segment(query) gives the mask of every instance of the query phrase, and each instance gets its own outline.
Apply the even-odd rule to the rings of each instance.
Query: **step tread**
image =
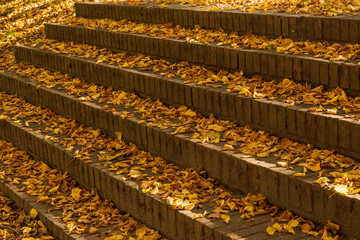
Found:
[[[152,36],[141,34],[123,32],[119,32],[97,29],[90,29],[79,26],[72,26],[60,24],[46,24],[45,27],[47,38],[63,41],[71,41],[104,47],[115,50],[121,50],[129,52],[137,52],[161,58],[166,58],[178,61],[187,61],[217,69],[225,69],[233,71],[241,71],[252,76],[259,75],[268,80],[288,78],[304,84],[306,82],[314,86],[323,85],[327,88],[334,89],[341,86],[348,94],[356,95],[360,92],[359,81],[359,66],[356,61],[352,60],[348,61],[332,61],[307,55],[302,55],[287,53],[278,53],[273,49],[254,49],[241,46],[236,47],[224,46],[220,46],[215,43],[206,44],[189,41],[182,39],[164,38],[161,36]],[[352,52],[359,47],[353,49],[343,50]]]
[[[92,240],[103,239],[102,237],[87,233],[81,235],[73,233],[68,232],[66,224],[60,220],[62,214],[50,209],[54,207],[50,207],[46,204],[37,202],[37,197],[28,195],[24,192],[19,191],[20,187],[13,184],[9,184],[2,180],[0,183],[0,190],[8,195],[10,199],[16,203],[19,207],[24,208],[26,212],[30,212],[34,208],[38,213],[40,219],[51,233],[58,239],[65,240],[63,239],[76,240]]]
[[[153,2],[142,5],[120,4],[94,3],[75,3],[76,16],[90,18],[102,18],[127,19],[133,21],[151,23],[164,23],[171,22],[186,27],[192,27],[197,24],[201,27],[215,29],[223,28],[226,31],[238,31],[244,34],[251,31],[256,34],[272,36],[281,36],[297,39],[302,39],[351,42],[357,43],[359,39],[359,33],[358,28],[359,20],[359,16],[356,11],[354,16],[344,15],[334,16],[330,17],[322,15],[300,14],[278,13],[258,11],[252,12],[245,12],[238,10],[210,10],[211,6],[203,8],[199,7],[190,7],[186,5],[172,4],[168,4],[166,8],[161,7],[161,3],[157,4]]]
[[[4,215],[1,218],[1,231],[0,236],[4,239],[22,239],[32,237],[34,238],[51,240],[56,239],[49,231],[46,227],[43,229],[43,222],[38,216],[31,216],[29,212],[22,208],[18,206],[16,200],[15,202],[13,198],[9,198],[1,189],[8,188],[13,188],[7,184],[1,179],[0,184],[1,193],[0,191],[0,201],[2,209]],[[26,228],[30,228],[29,232]]]
[[[287,55],[297,55],[309,57],[314,57],[318,59],[324,59],[330,62],[338,61],[356,64],[358,59],[356,55],[347,55],[357,49],[357,44],[352,44],[348,43],[344,44],[331,44],[321,41],[317,41],[307,42],[309,46],[300,46],[305,43],[302,41],[293,41],[282,37],[276,38],[267,38],[263,36],[250,33],[243,35],[235,32],[227,33],[221,30],[209,30],[198,27],[184,28],[170,24],[148,24],[132,22],[125,19],[121,20],[105,19],[96,19],[78,18],[74,17],[58,23],[48,23],[44,25],[64,27],[70,26],[82,29],[91,30],[102,30],[109,31],[113,33],[120,33],[124,35],[141,36],[146,36],[149,38],[155,38],[177,40],[186,40],[186,43],[200,43],[212,46],[219,46],[233,49],[244,48],[246,49],[263,50],[259,52],[280,53],[284,53]],[[342,55],[340,56],[334,51],[333,47],[338,47]],[[79,42],[83,42],[83,39],[78,39]],[[292,43],[293,47],[287,48]],[[104,40],[105,43],[109,43],[109,41]],[[102,31],[97,31],[98,35]]]

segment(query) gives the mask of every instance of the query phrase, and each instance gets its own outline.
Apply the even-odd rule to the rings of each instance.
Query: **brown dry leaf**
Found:
[[[302,232],[307,233],[311,231],[312,227],[309,225],[311,224],[305,223],[303,225],[302,223],[301,230]]]
[[[329,230],[330,231],[334,234],[335,234],[339,231],[340,227],[340,226],[330,221],[329,220],[327,224],[324,228]]]
[[[213,213],[207,216],[210,218],[214,218],[217,219],[221,218],[221,217],[220,213]]]
[[[90,227],[89,231],[91,234],[95,234],[99,232],[99,229],[94,227]]]

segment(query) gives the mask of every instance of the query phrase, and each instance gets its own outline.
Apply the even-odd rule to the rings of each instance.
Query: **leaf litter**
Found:
[[[176,210],[183,209],[191,211],[207,203],[212,203],[214,206],[212,212],[194,215],[194,218],[205,217],[222,219],[226,223],[231,222],[230,212],[239,212],[244,220],[253,221],[255,216],[269,214],[274,217],[273,221],[284,220],[283,213],[278,207],[269,204],[262,194],[255,195],[250,193],[245,197],[239,197],[234,195],[213,179],[206,177],[206,172],[199,169],[181,169],[159,157],[154,157],[149,153],[139,150],[134,144],[123,142],[121,133],[117,133],[117,138],[113,139],[92,128],[81,125],[74,120],[60,116],[47,109],[42,109],[12,95],[1,93],[0,98],[2,115],[0,119],[9,119],[35,132],[44,134],[44,139],[58,143],[73,153],[74,157],[82,159],[87,162],[94,162],[98,165],[104,165],[121,177],[124,182],[128,179],[136,180],[143,192],[158,196],[165,201]],[[102,201],[98,196],[76,186],[76,182],[67,175],[52,169],[42,162],[34,162],[24,151],[19,151],[14,161],[14,149],[9,143],[1,142],[0,149],[4,149],[0,159],[3,163],[4,180],[10,183],[23,185],[22,190],[29,194],[38,196],[37,201],[49,204],[62,211],[62,219],[67,225],[68,230],[75,233],[83,233],[93,231],[104,223],[98,219],[110,219],[114,221],[121,219],[121,226],[130,219],[128,215],[117,217],[118,212],[109,201]],[[288,221],[295,219],[307,225],[309,221],[293,215],[290,211],[285,211],[289,214]],[[318,225],[312,232],[316,231],[320,234],[325,231]],[[155,235],[154,240],[161,236],[147,229],[147,231]],[[90,209],[100,209],[98,213],[94,213]],[[112,214],[101,217],[103,213]],[[88,212],[94,214],[89,217]],[[116,221],[114,224],[119,225]],[[6,146],[10,146],[9,150]]]
[[[61,220],[64,222],[69,233],[81,234],[86,233],[96,234],[106,240],[144,239],[153,240],[163,239],[160,234],[153,230],[136,221],[127,214],[122,213],[108,200],[103,200],[94,192],[90,192],[82,188],[78,187],[76,181],[67,174],[51,168],[43,162],[34,161],[27,153],[16,148],[10,143],[0,140],[0,146],[1,152],[0,158],[1,180],[18,186],[18,191],[22,191],[32,196],[36,196],[36,201],[43,203],[48,205],[50,211],[58,211]],[[38,226],[46,230],[43,224],[36,220],[32,220],[34,229],[28,227],[26,230],[30,233],[36,231]],[[36,219],[38,213],[34,208],[30,212],[30,219]],[[41,240],[54,239],[49,237],[39,238]],[[110,230],[102,230],[106,227],[110,227]],[[36,238],[25,238],[29,240]]]
[[[174,26],[172,23],[160,24],[154,24],[138,23],[126,20],[102,19],[93,19],[70,17],[61,23],[73,26],[83,26],[89,29],[101,29],[116,32],[137,33],[169,39],[184,39],[188,42],[195,43],[213,44],[227,46],[233,48],[243,47],[264,50],[274,50],[278,53],[283,53],[297,55],[311,55],[317,58],[327,59],[331,61],[342,61],[355,60],[359,61],[360,53],[360,45],[348,43],[346,44],[332,43],[317,41],[295,41],[288,38],[279,37],[274,39],[270,39],[265,36],[259,36],[249,32],[245,35],[240,35],[236,32],[227,33],[221,29],[215,30],[204,29],[197,25],[193,28],[185,28],[178,25]]]
[[[44,39],[38,39],[30,45],[34,47],[38,46],[42,50],[50,50],[55,53],[63,53],[77,56],[83,58],[96,58],[98,63],[106,63],[117,66],[120,68],[131,68],[158,73],[163,77],[183,79],[185,84],[190,83],[217,88],[225,87],[227,92],[237,93],[241,95],[250,96],[261,99],[264,98],[272,100],[278,100],[289,104],[289,107],[299,105],[311,105],[308,109],[308,111],[322,112],[326,114],[340,114],[347,118],[360,119],[360,97],[354,97],[348,96],[344,90],[339,87],[331,90],[327,90],[322,86],[312,87],[306,83],[305,84],[297,83],[289,79],[284,79],[281,81],[264,81],[261,76],[256,75],[251,78],[245,77],[242,71],[238,72],[230,73],[224,70],[217,71],[204,67],[192,64],[184,61],[180,62],[172,62],[162,59],[154,59],[148,56],[140,54],[116,53],[104,48],[99,48],[89,45],[70,42],[59,42],[54,40]],[[6,60],[1,66],[10,70],[18,68],[12,56],[8,55]]]
[[[76,94],[82,101],[107,101],[108,97],[101,96],[97,91],[106,91],[107,89],[97,86],[92,87],[92,92],[83,90],[81,86],[90,86],[78,79],[71,79],[64,75],[57,75],[52,81],[48,77],[52,78],[55,73],[39,71],[29,65],[24,64],[14,65],[13,53],[9,49],[13,43],[19,42],[26,43],[33,43],[38,38],[43,36],[43,32],[40,30],[44,22],[55,22],[62,21],[73,14],[72,3],[71,1],[35,1],[39,5],[27,6],[23,6],[22,1],[12,0],[13,7],[17,11],[10,10],[15,13],[10,15],[5,12],[10,8],[2,8],[0,14],[0,23],[13,22],[18,23],[11,26],[7,25],[2,28],[2,40],[0,43],[2,47],[0,55],[1,55],[0,62],[1,68],[7,68],[12,66],[12,71],[20,71],[21,67],[25,74],[22,76],[27,76],[32,77],[32,80],[48,87],[52,88],[56,86],[62,85],[60,79],[63,78],[67,79],[71,87],[65,88],[70,94]],[[231,150],[239,145],[239,141],[245,141],[241,143],[241,148],[237,151],[248,153],[259,155],[259,157],[268,155],[267,151],[261,153],[255,146],[254,140],[257,144],[258,139],[266,139],[270,136],[263,132],[257,132],[247,127],[242,129],[246,133],[246,137],[243,139],[239,133],[232,131],[232,129],[235,125],[232,123],[215,119],[212,117],[206,120],[206,124],[199,124],[198,119],[196,119],[197,125],[196,131],[193,135],[194,138],[198,138],[202,142],[206,142],[210,141],[214,143],[227,141],[227,145],[224,150]],[[172,124],[172,120],[171,114],[178,111],[182,113],[181,118],[198,118],[203,119],[200,115],[184,106],[178,109],[165,107],[161,102],[157,101],[156,117],[154,118],[153,112],[145,114],[147,110],[143,108],[142,112],[147,124],[153,124],[159,119],[163,121],[163,124],[155,124],[155,126],[166,128],[172,127],[173,128],[184,127],[183,124]],[[196,75],[194,79],[189,78],[194,74],[187,71],[181,72],[180,70],[179,73],[171,73],[166,76],[170,77],[172,75],[179,75],[184,78],[189,82],[197,82],[200,84],[216,87],[220,86],[218,83],[222,82],[228,84],[227,77],[228,72],[224,72],[225,78],[220,71],[219,77],[217,73],[203,71],[205,78],[200,80]],[[189,195],[185,190],[185,193],[181,192],[174,195],[175,199],[169,198],[168,204],[173,204],[173,207],[180,207],[180,209],[185,207],[192,208],[197,204],[189,200],[195,198],[190,194],[189,198],[184,198],[182,194]],[[118,99],[109,102],[109,105],[112,104],[117,105],[126,102],[128,107],[135,107],[134,101],[138,101],[138,97],[127,93],[119,92]],[[254,205],[261,204],[259,205],[264,206],[263,201],[266,199],[261,195],[258,196],[249,194],[246,198],[242,198],[242,202],[246,202],[244,207],[241,209],[254,209]],[[226,213],[226,208],[235,209],[233,203],[229,203],[222,201],[216,204],[223,207],[219,208],[215,208],[211,215],[221,218],[226,222],[230,221],[227,214],[220,214],[221,212]],[[91,158],[91,154],[88,154],[89,150],[93,150],[93,145],[88,146],[87,144],[83,144],[85,150],[80,151],[74,150],[74,156],[81,157],[85,160]],[[145,192],[151,189],[150,194],[156,194],[161,193],[161,186],[157,183],[146,183],[143,187]],[[353,184],[354,177],[349,179],[346,174],[341,174],[342,172],[340,168],[341,181],[339,181],[338,188],[345,186],[347,190],[349,190],[348,186]],[[346,161],[345,165],[343,165],[343,156],[331,152],[327,155],[339,157],[335,161],[336,163],[340,163],[341,167],[352,167],[354,165],[351,159]],[[149,66],[150,62],[146,62],[142,57],[141,60],[148,64],[141,66],[146,70],[150,69],[156,72],[166,69],[166,62],[161,65],[156,64],[154,69]],[[263,97],[262,93],[255,88],[252,93],[251,91],[246,88],[242,88],[238,89],[234,88],[236,93],[237,91],[241,94],[246,93],[246,95],[250,91],[251,95]],[[335,177],[335,181],[339,179],[338,171],[331,174],[330,178],[324,177],[319,178],[319,183],[329,186],[329,182],[332,181],[331,177]],[[145,178],[141,172],[141,170],[135,168],[129,171],[129,178]],[[130,168],[129,162],[122,162],[110,167],[114,168],[121,174],[122,169]],[[56,127],[57,123],[45,130],[46,133],[51,129],[53,134],[64,134],[64,128]],[[66,148],[73,150],[77,144],[81,145],[79,141],[72,141],[69,139],[64,139],[62,143],[69,146]],[[311,229],[313,229],[312,225],[303,223],[301,228],[303,232],[312,232]],[[51,3],[54,7],[58,7],[58,11],[54,14],[42,9],[46,9]],[[128,112],[128,114],[116,112],[116,107],[110,109],[112,113],[127,117],[131,117],[132,114]],[[250,211],[250,214],[247,213],[248,210],[244,210],[242,217],[251,221],[251,215],[255,215]],[[22,112],[18,112],[13,108],[18,114],[15,119],[25,117],[23,116],[29,117],[33,115]],[[256,36],[247,35],[254,40],[250,41],[254,46],[259,45],[259,41]],[[167,117],[164,121],[164,116],[158,113],[157,111],[162,111],[168,108]],[[73,200],[78,198],[79,191],[78,188],[73,188],[77,190],[71,192],[75,197],[72,198]],[[52,136],[46,136],[50,141],[58,142],[60,138]],[[106,156],[102,158],[104,159],[98,158],[104,161],[110,161],[116,159],[115,155],[109,158]],[[47,189],[50,194],[59,191],[58,187],[54,186],[53,188]],[[92,130],[88,136],[96,135],[97,136],[101,136],[100,132],[96,130]],[[207,129],[206,125],[209,121],[209,124],[221,126],[211,129]],[[179,129],[177,133],[180,133],[189,131],[190,127],[186,127],[183,129]],[[31,21],[24,22],[22,18],[23,14],[26,14]],[[205,173],[202,171],[191,170],[201,177]],[[292,161],[293,163],[303,161],[303,158],[299,157]],[[289,227],[294,226],[294,222],[289,223],[294,219],[288,217]],[[134,62],[130,62],[129,66],[124,65],[121,67],[135,67]],[[278,144],[279,139],[275,138],[270,145]],[[69,124],[70,123],[62,118],[57,120],[60,122]],[[186,63],[184,64],[188,71],[193,66]],[[35,78],[42,75],[46,80],[41,81]],[[181,201],[186,203],[181,205],[177,199],[184,199],[189,201],[187,202],[183,200]],[[70,229],[77,229],[76,225],[69,224]],[[323,229],[331,229],[328,231],[335,234],[331,227],[326,227]],[[102,56],[99,60],[99,62],[108,60]],[[89,231],[96,233],[96,228],[90,228]],[[12,182],[16,185],[19,180],[15,178]],[[354,193],[352,186],[347,193]],[[331,103],[337,102],[337,99],[331,98]],[[36,123],[41,124],[43,120],[40,118],[35,121],[40,121]],[[33,111],[37,111],[41,109],[36,107],[31,110]],[[327,166],[328,162],[325,162],[326,164],[321,163],[321,167]],[[25,122],[24,125],[35,124],[30,122]],[[202,217],[204,214],[198,214],[194,217]],[[203,32],[203,29],[196,28],[198,32]],[[324,235],[325,230],[322,230],[318,233]],[[259,209],[255,210],[260,213],[265,210]],[[211,75],[215,75],[215,81],[209,77],[214,77]],[[7,115],[2,115],[1,118],[7,118]],[[343,94],[341,88],[339,93],[337,95]],[[283,225],[282,229],[291,229],[288,227],[284,227]],[[310,168],[314,167],[310,161]],[[310,149],[313,149],[312,146],[306,146]],[[253,81],[258,81],[257,76]],[[287,85],[289,80],[284,80]],[[276,152],[275,149],[273,146],[272,151]],[[194,39],[188,38],[189,42]],[[1,93],[2,97],[7,94]],[[109,106],[105,105],[104,104],[104,109]],[[72,125],[74,121],[69,120]],[[32,5],[35,2],[29,1]],[[241,79],[243,75],[239,73]],[[236,76],[238,79],[235,81],[239,82],[239,78]],[[132,100],[128,102],[130,96]],[[224,131],[216,131],[216,129],[222,130]],[[226,138],[222,138],[226,133]],[[322,155],[321,155],[320,159],[324,159]],[[289,157],[293,160],[293,155]],[[227,192],[223,194],[227,197]],[[248,204],[251,201],[250,208]],[[284,149],[279,152],[283,153]],[[277,42],[281,43],[281,39]],[[203,69],[195,69],[199,71]],[[12,112],[8,107],[8,111]],[[190,120],[190,122],[194,122],[194,120]],[[273,206],[273,210],[277,209]],[[75,87],[80,87],[79,90]],[[150,102],[150,105],[155,103]],[[317,154],[322,154],[321,151]],[[154,172],[159,171],[155,169]],[[26,13],[29,9],[29,13]],[[13,21],[7,21],[11,19]],[[151,60],[150,58],[145,60]],[[117,62],[113,60],[115,64]],[[25,69],[29,67],[27,71]],[[26,105],[28,108],[30,105]],[[51,113],[50,116],[54,116]],[[225,211],[223,209],[225,205]],[[344,60],[340,58],[339,60]]]
[[[300,14],[311,14],[332,16],[336,16],[340,14],[346,14],[357,15],[356,11],[360,11],[360,2],[356,0],[325,0],[320,1],[316,0],[279,0],[275,1],[269,0],[216,0],[158,0],[154,2],[158,4],[158,7],[166,8],[170,4],[178,4],[188,6],[197,6],[206,7],[210,10],[231,10],[235,9],[250,13],[255,11],[274,12]],[[149,1],[144,0],[126,0],[128,1],[120,0],[98,0],[92,1],[86,0],[83,2],[106,2],[115,4],[119,3],[123,4],[124,3],[138,5],[147,4]]]
[[[7,240],[11,240],[15,239],[20,240],[52,240],[54,239],[48,231],[42,222],[37,216],[34,211],[36,211],[35,209],[31,209],[30,213],[28,214],[22,209],[18,208],[4,193],[0,192],[0,235],[1,239]],[[2,170],[0,173],[0,178],[4,178],[4,173]]]

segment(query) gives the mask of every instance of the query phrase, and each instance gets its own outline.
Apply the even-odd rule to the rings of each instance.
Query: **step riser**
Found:
[[[19,89],[23,89],[17,95],[33,103],[48,103],[47,107],[62,115],[69,116],[83,123],[113,134],[119,131],[123,132],[124,139],[143,147],[148,151],[159,155],[181,166],[194,167],[202,166],[209,172],[209,176],[220,180],[229,187],[246,192],[260,192],[267,196],[270,203],[292,210],[297,214],[317,222],[325,224],[330,219],[341,225],[341,229],[348,235],[356,236],[360,230],[359,224],[360,216],[357,212],[360,208],[360,201],[356,201],[350,196],[335,195],[330,198],[333,192],[322,188],[317,184],[312,184],[305,179],[294,177],[292,171],[277,167],[273,164],[267,163],[250,158],[242,158],[240,154],[233,154],[221,151],[221,148],[210,144],[199,144],[188,136],[182,135],[172,135],[171,131],[158,129],[141,124],[137,124],[138,119],[133,118],[123,119],[103,110],[100,106],[93,103],[79,102],[75,97],[64,94],[59,94],[54,89],[36,88],[36,84],[23,79],[8,77],[1,73],[0,88],[10,93],[14,93]],[[19,137],[13,141],[19,141],[21,146],[26,145]],[[152,222],[148,223],[145,218],[144,222],[152,226]],[[84,182],[80,178],[78,182]],[[102,187],[96,187],[101,191]],[[3,136],[9,135],[4,132]],[[127,209],[119,206],[120,209]]]
[[[272,37],[277,37],[281,36],[301,40],[316,40],[359,43],[359,19],[355,16],[340,16],[336,17],[316,16],[311,16],[307,14],[293,14],[256,12],[252,13],[237,11],[239,10],[223,11],[218,10],[212,11],[202,9],[198,7],[189,7],[169,5],[167,8],[155,7],[149,7],[151,4],[140,5],[83,3],[75,3],[76,16],[87,18],[110,18],[120,20],[125,19],[137,22],[142,22],[154,24],[161,24],[169,22],[186,27],[191,27],[198,25],[203,28],[214,29],[222,29],[228,32],[236,31],[242,34],[249,32],[256,34]]]
[[[360,123],[356,120],[320,113],[306,111],[306,108],[296,107],[290,107],[285,103],[263,99],[257,99],[223,91],[213,88],[200,86],[196,84],[183,84],[183,80],[170,80],[151,73],[143,73],[133,69],[120,69],[110,65],[80,58],[51,53],[47,51],[38,51],[34,48],[22,47],[15,47],[15,53],[17,60],[30,62],[35,65],[56,71],[60,71],[101,85],[112,86],[116,89],[131,91],[143,96],[157,98],[169,104],[184,105],[192,108],[205,115],[213,114],[223,119],[235,120],[241,125],[250,125],[253,129],[264,130],[276,135],[311,144],[321,148],[336,149],[338,152],[356,159],[360,159],[360,148],[358,142],[360,138]],[[169,92],[174,94],[165,94]]]
[[[310,83],[314,86],[321,85],[332,89],[338,87],[342,87],[349,95],[360,95],[360,83],[359,79],[360,69],[356,63],[334,62],[327,60],[299,55],[285,54],[275,53],[275,51],[251,49],[242,47],[237,49],[213,44],[191,43],[184,40],[166,39],[145,35],[88,29],[79,26],[74,27],[56,24],[45,24],[46,38],[55,39],[62,41],[71,41],[104,47],[116,50],[123,50],[129,52],[136,52],[157,57],[172,59],[178,61],[186,61],[217,68],[226,69],[237,71],[242,71],[250,75],[261,75],[264,79],[268,80],[288,78],[301,82],[306,82]]]

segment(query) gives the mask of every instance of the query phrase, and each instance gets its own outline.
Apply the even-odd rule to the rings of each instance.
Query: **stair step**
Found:
[[[12,184],[5,183],[4,181],[0,181],[0,191],[4,192],[11,200],[15,202],[18,207],[22,208],[29,213],[32,209],[36,209],[39,218],[44,224],[49,231],[53,234],[56,239],[63,240],[96,240],[101,238],[88,234],[84,235],[86,236],[81,236],[73,233],[71,234],[67,231],[66,224],[62,222],[58,219],[59,216],[49,211],[49,209],[45,204],[36,202],[36,197],[27,195],[25,192],[18,192],[19,188]]]
[[[179,78],[165,78],[158,73],[146,72],[136,69],[119,68],[115,65],[104,63],[97,63],[97,59],[84,59],[83,57],[71,56],[27,46],[15,46],[15,53],[17,61],[26,61],[38,66],[72,75],[94,83],[136,93],[142,96],[161,100],[168,104],[185,105],[207,116],[211,114],[223,119],[235,121],[240,125],[250,125],[253,129],[264,130],[278,136],[312,144],[320,148],[335,149],[340,153],[358,160],[360,159],[360,149],[357,143],[360,135],[360,124],[358,120],[345,118],[343,114],[335,115],[310,111],[308,110],[314,106],[301,104],[291,107],[286,103],[279,100],[259,99],[252,97],[227,92],[226,87],[220,88],[215,88],[197,85],[196,83],[184,84],[184,80]]]
[[[316,178],[311,172],[305,179],[293,176],[300,169],[290,170],[277,167],[275,158],[271,157],[264,158],[250,157],[231,151],[222,151],[222,146],[208,143],[201,144],[195,139],[191,139],[192,134],[172,134],[173,129],[163,129],[150,126],[145,123],[139,123],[142,116],[132,109],[117,105],[108,107],[115,109],[119,114],[114,115],[108,110],[103,109],[104,104],[93,102],[80,102],[77,97],[69,95],[64,91],[37,86],[37,83],[25,78],[17,77],[4,72],[1,76],[1,89],[11,93],[17,93],[21,97],[29,101],[51,109],[60,114],[71,117],[87,125],[99,128],[110,135],[115,136],[115,132],[122,132],[124,139],[152,153],[157,154],[183,167],[197,167],[202,166],[208,173],[210,177],[221,180],[227,187],[244,192],[262,193],[267,197],[269,202],[278,206],[289,209],[297,214],[316,222],[326,224],[328,219],[339,223],[343,232],[350,236],[356,236],[360,230],[358,226],[360,215],[356,213],[359,204],[358,195],[342,195],[336,194],[331,190],[325,189],[313,182]],[[122,116],[123,110],[132,113],[133,117],[129,118]]]
[[[159,24],[170,22],[185,27],[191,27],[198,25],[203,28],[216,29],[221,28],[227,32],[237,31],[242,34],[251,33],[273,37],[281,36],[301,40],[316,40],[359,43],[359,24],[360,20],[356,11],[354,16],[344,15],[328,17],[323,15],[274,13],[270,10],[265,12],[258,11],[252,12],[245,12],[238,10],[210,10],[211,6],[205,7],[175,4],[168,4],[166,8],[162,7],[160,3],[151,2],[140,5],[120,4],[98,3],[75,3],[76,16],[88,18],[110,18],[119,20],[123,19],[127,19],[132,21]]]
[[[53,117],[48,119],[44,118],[41,124],[35,124],[31,123],[29,127],[25,127],[25,122],[38,114],[31,112],[30,105],[18,112],[25,113],[28,109],[27,118],[21,118],[17,120],[7,119],[3,117],[0,121],[0,134],[8,141],[14,142],[37,159],[41,159],[46,163],[63,172],[67,172],[77,180],[79,184],[89,190],[93,188],[104,198],[111,199],[120,210],[125,210],[149,226],[159,230],[170,239],[204,239],[225,240],[246,238],[247,239],[279,239],[276,235],[272,236],[266,235],[265,228],[273,223],[269,214],[255,217],[253,222],[248,222],[240,218],[240,213],[236,211],[230,213],[231,219],[229,225],[225,224],[222,219],[210,219],[206,218],[192,219],[195,213],[201,213],[205,210],[175,210],[157,195],[145,194],[140,188],[141,181],[131,179],[125,174],[116,175],[113,171],[109,170],[110,166],[104,166],[104,162],[98,161],[99,151],[95,151],[93,157],[89,159],[75,156],[75,150],[67,150],[61,142],[66,139],[82,138],[88,134],[80,134],[72,137],[68,134],[63,135],[50,133],[45,129],[59,119],[47,110],[47,114]],[[296,235],[288,235],[285,239],[313,239],[298,230]],[[57,126],[63,129],[79,126],[72,121],[68,121],[63,119],[63,123]],[[134,157],[134,162],[137,155],[131,153],[129,158],[125,156],[115,159],[114,163]],[[213,209],[214,204],[205,202],[202,209]],[[166,172],[160,171],[155,176],[169,176]],[[18,102],[22,100],[11,96],[11,100]],[[120,149],[110,154],[114,154],[124,151]],[[168,164],[168,169],[177,169]],[[151,167],[148,171],[141,172],[151,174]],[[239,198],[239,195],[233,195],[234,198]],[[50,138],[55,137],[59,140],[54,140]],[[97,137],[90,139],[96,141]],[[17,106],[13,106],[14,111]],[[185,181],[185,184],[191,183]]]
[[[244,47],[235,48],[227,46],[220,46],[215,43],[209,44],[189,42],[184,39],[173,39],[147,35],[122,32],[116,32],[100,29],[92,29],[81,26],[71,26],[53,23],[45,25],[46,37],[50,39],[55,39],[61,41],[71,41],[104,47],[114,50],[121,50],[129,52],[136,52],[161,58],[171,59],[177,61],[186,61],[201,65],[234,71],[242,71],[249,75],[259,75],[268,80],[288,78],[304,83],[306,82],[315,86],[322,85],[327,88],[332,89],[339,87],[343,88],[347,93],[353,96],[359,95],[360,89],[359,71],[360,67],[356,61],[332,61],[307,55],[297,55],[282,53],[278,53],[274,50],[253,49]]]
[[[53,235],[49,232],[49,229],[44,229],[43,226],[44,217],[42,212],[36,216],[30,216],[29,213],[34,206],[29,206],[32,204],[27,204],[29,208],[27,209],[23,209],[16,204],[25,205],[20,203],[22,199],[16,198],[18,196],[22,195],[21,193],[13,191],[14,187],[12,185],[8,184],[1,180],[0,185],[1,192],[0,193],[0,203],[3,211],[7,213],[1,216],[1,231],[0,236],[4,239],[22,239],[27,238],[34,237],[41,240],[51,240],[55,239]],[[9,198],[3,191],[3,190],[7,191],[13,198]],[[21,231],[26,229],[24,228],[30,228],[32,231]],[[4,150],[2,147],[2,153]]]

